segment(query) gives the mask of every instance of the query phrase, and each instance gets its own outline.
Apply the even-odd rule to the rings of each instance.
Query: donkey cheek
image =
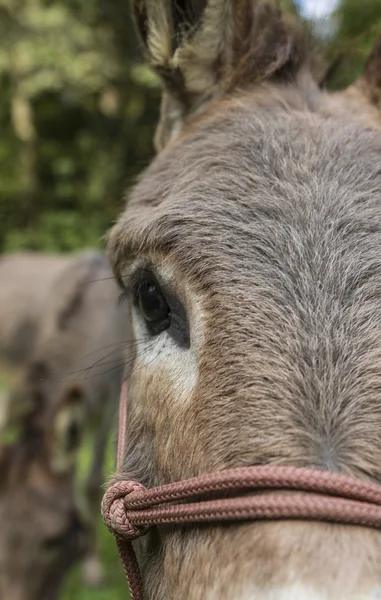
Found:
[[[188,402],[196,386],[198,379],[198,366],[196,357],[192,350],[180,350],[173,341],[166,339],[157,343],[157,347],[145,352],[142,349],[141,356],[137,358],[134,368],[133,378],[136,383],[136,389],[144,390],[145,397],[149,400],[153,393],[158,402],[168,405],[182,405]],[[152,346],[156,343],[151,342]]]

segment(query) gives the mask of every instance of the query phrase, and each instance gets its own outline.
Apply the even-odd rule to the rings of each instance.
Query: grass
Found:
[[[83,586],[81,579],[81,574],[79,566],[75,567],[68,577],[59,600],[128,600],[130,597],[128,591],[127,583],[118,556],[114,539],[100,521],[99,527],[101,559],[106,572],[106,580],[105,584],[102,588],[95,590],[91,590]]]
[[[94,590],[84,587],[81,578],[81,572],[80,565],[75,566],[69,574],[63,588],[62,592],[60,596],[60,600],[129,600],[128,586],[125,577],[116,548],[115,540],[103,524],[101,517],[99,515],[98,524],[100,555],[105,572],[106,578],[104,586],[102,588]],[[87,439],[83,445],[79,459],[79,467],[78,471],[79,485],[84,481],[91,457],[92,446],[91,439]],[[0,367],[0,396],[14,381],[14,375]],[[112,473],[114,466],[113,450],[110,445],[106,458],[105,473]]]

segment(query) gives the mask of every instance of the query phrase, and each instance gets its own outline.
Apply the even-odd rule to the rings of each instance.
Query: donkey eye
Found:
[[[178,346],[185,349],[190,347],[190,334],[187,316],[185,308],[180,299],[171,290],[169,285],[161,285],[151,269],[145,268],[132,274],[129,281],[124,285],[124,289],[120,297],[122,301],[125,298],[131,298],[135,311],[138,312],[140,317],[139,322],[143,320],[149,335],[156,336],[165,331]]]
[[[153,281],[147,280],[140,283],[137,293],[137,301],[140,311],[146,322],[149,331],[152,335],[156,335],[169,328],[171,324],[171,310],[164,294],[157,283]]]

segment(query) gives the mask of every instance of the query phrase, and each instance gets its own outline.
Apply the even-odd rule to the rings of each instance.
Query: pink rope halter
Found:
[[[118,548],[133,600],[143,600],[143,587],[138,565],[131,541],[145,534],[149,528],[157,525],[191,523],[290,519],[322,521],[363,526],[381,529],[381,486],[360,480],[356,478],[312,469],[277,466],[254,466],[230,469],[148,489],[135,481],[122,481],[114,483],[105,493],[102,504],[102,513],[106,526],[116,537]],[[123,383],[120,405],[120,427],[118,445],[118,468],[123,456],[126,422],[127,382]],[[291,495],[274,494],[273,491],[293,491]],[[250,494],[261,490],[261,495]]]

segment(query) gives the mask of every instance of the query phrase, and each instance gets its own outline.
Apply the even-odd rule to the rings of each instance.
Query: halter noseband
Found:
[[[131,541],[145,534],[149,528],[156,525],[194,523],[292,519],[322,521],[340,524],[358,525],[381,529],[381,486],[352,477],[319,470],[281,466],[253,466],[230,469],[178,482],[147,489],[138,482],[124,480],[112,484],[105,493],[102,504],[102,513],[106,525],[116,538],[118,548],[133,600],[143,600],[143,586],[137,561]],[[118,451],[118,468],[122,463],[125,440],[127,393],[127,383],[123,382],[120,403]],[[293,494],[274,494],[274,491],[287,491]],[[249,495],[260,490],[260,494]]]

